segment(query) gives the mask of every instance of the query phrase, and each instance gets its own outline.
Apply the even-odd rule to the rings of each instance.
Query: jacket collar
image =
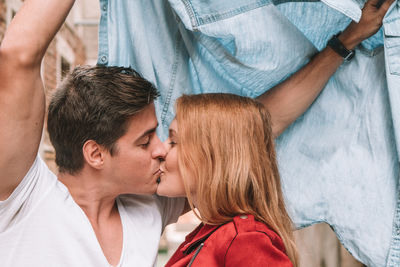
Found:
[[[186,242],[187,242],[180,250],[183,254],[188,255],[194,251],[201,243],[205,242],[206,239],[222,225],[210,225],[201,223],[197,228],[186,237]]]

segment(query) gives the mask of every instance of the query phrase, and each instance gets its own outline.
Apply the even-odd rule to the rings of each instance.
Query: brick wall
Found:
[[[73,62],[74,67],[75,66],[77,65],[81,65],[85,64],[86,60],[86,54],[84,45],[82,41],[78,35],[76,34],[75,30],[69,27],[64,25],[61,30],[60,33],[67,41],[73,50],[75,54],[75,62]]]
[[[51,43],[48,49],[44,58],[43,65],[43,77],[46,90],[46,95],[50,97],[52,92],[57,86],[57,57],[59,52],[57,50],[57,41],[55,38]],[[57,35],[62,37],[66,41],[73,51],[75,58],[75,62],[71,62],[72,66],[81,65],[85,64],[86,59],[85,52],[85,48],[82,41],[72,29],[66,25],[64,25]]]

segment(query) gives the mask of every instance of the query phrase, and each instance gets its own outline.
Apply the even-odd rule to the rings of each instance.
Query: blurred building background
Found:
[[[97,36],[100,13],[98,0],[78,0],[65,23],[56,37],[50,45],[42,64],[42,75],[46,92],[46,97],[49,99],[57,86],[75,65],[95,64],[97,60]],[[300,255],[301,267],[363,267],[341,245],[333,232],[327,224],[319,224],[295,232],[296,241]],[[181,217],[178,223],[168,226],[161,241],[158,265],[162,267],[178,246],[184,239],[185,235],[197,226],[199,221],[193,214],[189,213]],[[18,11],[24,0],[0,0],[0,43],[3,38],[7,26]],[[40,152],[42,156],[53,171],[57,174],[57,169],[54,162],[54,150],[49,141],[47,131],[44,131]]]

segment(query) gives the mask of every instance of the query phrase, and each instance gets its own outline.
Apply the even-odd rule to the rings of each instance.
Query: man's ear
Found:
[[[104,163],[105,151],[103,147],[93,140],[89,140],[84,143],[82,150],[85,161],[85,162],[93,168],[98,169],[102,169],[104,165]]]

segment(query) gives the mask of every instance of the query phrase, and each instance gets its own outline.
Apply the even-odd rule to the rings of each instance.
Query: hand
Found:
[[[394,0],[385,0],[379,7],[380,0],[369,0],[365,5],[362,11],[362,15],[359,23],[351,22],[347,28],[338,37],[347,49],[352,49],[364,40],[375,34],[381,27],[383,18]]]

